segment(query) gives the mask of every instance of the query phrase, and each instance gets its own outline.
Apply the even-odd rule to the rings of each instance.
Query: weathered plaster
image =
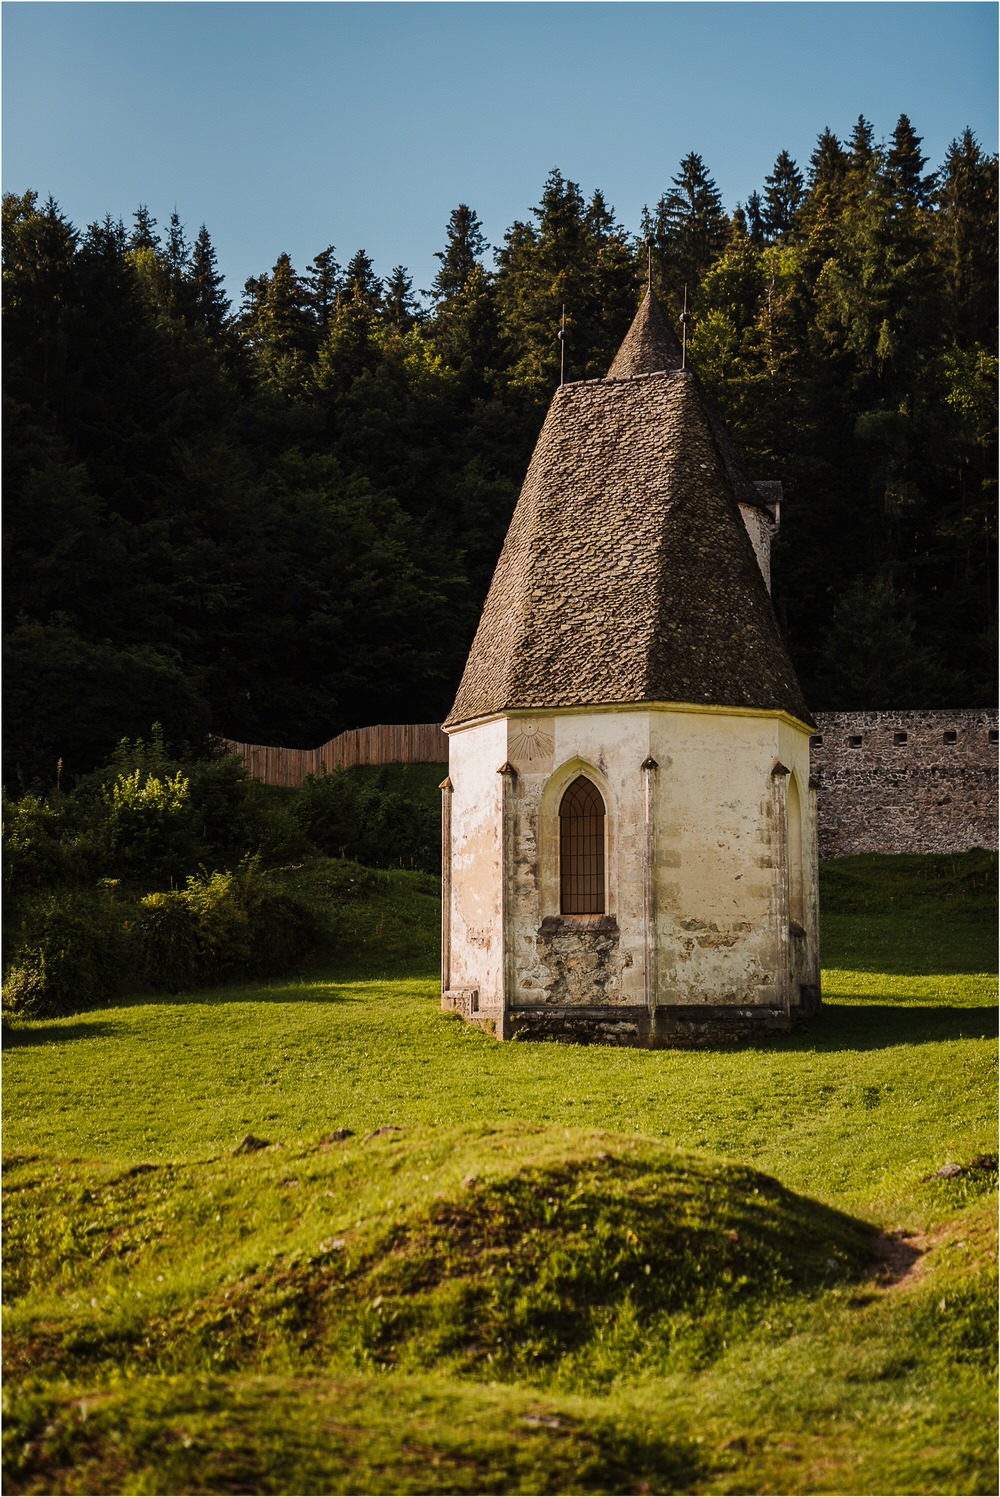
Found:
[[[740,504],[740,513],[752,544],[757,561],[768,592],[771,593],[771,552],[772,540],[778,529],[778,523],[766,510],[749,504]]]
[[[645,1042],[688,1042],[656,1036],[655,1011],[670,1008],[689,1016],[674,1029],[695,1024],[689,1015],[723,1006],[742,1013],[795,1015],[805,987],[818,994],[815,795],[809,788],[809,733],[784,715],[663,707],[513,715],[451,734],[452,870],[450,964],[452,989],[478,987],[480,1005],[514,1015],[573,1009],[607,1013],[643,1010]],[[558,868],[559,806],[566,788],[580,772],[591,777],[606,803],[606,913],[601,919],[560,916]],[[506,895],[500,867],[508,868]]]

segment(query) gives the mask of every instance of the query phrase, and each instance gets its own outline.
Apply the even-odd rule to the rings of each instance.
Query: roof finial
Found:
[[[652,290],[652,236],[647,234],[646,241],[648,256],[648,269],[647,292],[651,294]]]
[[[565,361],[566,329],[565,306],[563,303],[561,325],[558,335],[560,346],[560,387],[564,382]]]
[[[686,367],[686,352],[687,328],[692,319],[687,309],[687,286],[685,283],[684,292],[683,308],[680,319],[682,330],[682,351],[681,370],[683,371]]]

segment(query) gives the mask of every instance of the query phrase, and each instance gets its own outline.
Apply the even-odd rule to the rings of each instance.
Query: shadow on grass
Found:
[[[997,1037],[997,1008],[964,1008],[946,1005],[918,1006],[839,999],[825,1004],[818,1015],[782,1048],[827,1052],[841,1050],[870,1050],[965,1039],[987,1039]]]
[[[109,1022],[91,1021],[69,1024],[63,1022],[48,1022],[39,1020],[32,1023],[30,1028],[5,1028],[3,1036],[3,1050],[90,1039],[110,1038],[119,1032],[119,1026]]]
[[[930,909],[924,917],[909,912],[905,917],[877,914],[865,916],[825,910],[821,916],[821,947],[824,967],[891,976],[923,976],[929,973],[945,976],[975,975],[997,971],[997,933],[995,913],[980,918],[948,914],[947,918]]]
[[[247,979],[245,983],[176,992],[151,991],[121,995],[110,1006],[115,1010],[162,1007],[259,1005],[264,1004],[328,1005],[346,1003],[369,1003],[376,995],[371,991],[381,984],[406,981],[418,984],[438,982],[438,972],[412,969],[360,971],[356,965],[341,969],[324,968],[322,973],[305,973],[288,980]],[[115,1036],[121,1032],[120,1024],[86,1016],[106,1011],[104,1007],[78,1010],[79,1022],[67,1023],[68,1015],[3,1022],[3,1049],[8,1049]]]

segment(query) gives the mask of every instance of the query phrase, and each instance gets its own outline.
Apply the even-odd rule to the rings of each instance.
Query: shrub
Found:
[[[286,970],[302,958],[321,936],[318,920],[308,905],[274,884],[260,874],[256,859],[248,860],[243,870],[241,882],[241,897],[249,925],[251,970],[257,975],[272,975]]]
[[[189,878],[185,890],[145,896],[131,934],[137,963],[145,980],[170,991],[224,980],[229,977],[265,975],[283,970],[305,954],[316,938],[316,923],[306,906],[273,885],[260,872],[257,858],[249,858],[238,871],[205,872]]]
[[[260,853],[267,861],[284,862],[305,855],[311,850],[308,838],[284,796],[249,778],[245,765],[237,757],[227,756],[192,761],[186,768],[192,812],[202,848],[201,860],[231,867],[247,854]]]
[[[141,902],[140,909],[130,929],[133,961],[138,971],[149,983],[173,993],[195,984],[200,974],[200,950],[196,916],[181,891],[148,894]]]
[[[125,978],[127,953],[123,920],[106,894],[73,892],[49,897],[32,907],[25,919],[3,986],[3,1011],[11,1015],[44,1017],[80,1010],[118,997]]]
[[[4,892],[8,897],[32,889],[52,888],[72,881],[78,872],[72,853],[74,839],[69,835],[73,804],[66,796],[47,800],[33,794],[25,795],[16,801],[3,794]]]
[[[370,867],[405,866],[436,874],[440,866],[440,814],[437,806],[431,807],[389,788],[382,773],[370,777],[347,771],[317,778],[308,776],[296,804],[296,814],[314,845],[328,855],[346,857]]]
[[[179,769],[173,774],[154,775],[138,767],[128,773],[120,773],[104,791],[105,814],[100,839],[109,867],[128,883],[158,883],[181,877],[197,860],[198,849],[189,797],[189,782]]]

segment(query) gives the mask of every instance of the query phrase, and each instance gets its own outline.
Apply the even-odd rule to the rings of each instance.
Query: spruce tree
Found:
[[[387,324],[398,333],[405,333],[419,321],[419,305],[413,293],[413,282],[404,266],[396,265],[385,283],[382,302]]]
[[[425,293],[431,297],[436,306],[445,305],[462,297],[475,270],[482,267],[489,246],[476,213],[467,204],[459,204],[450,215],[446,231],[446,248],[434,254],[441,264],[429,292]]]
[[[191,254],[190,276],[192,293],[191,302],[193,319],[201,325],[212,340],[218,341],[222,336],[230,315],[230,304],[224,292],[224,278],[217,268],[217,256],[207,228],[202,224],[195,241]]]
[[[748,197],[745,211],[746,231],[752,243],[759,246],[765,242],[766,235],[763,204],[758,193],[755,189]]]
[[[765,180],[765,205],[763,216],[767,237],[772,241],[793,231],[797,225],[798,213],[804,194],[804,179],[795,162],[786,151],[782,150],[777,158],[773,171]]]
[[[908,205],[920,208],[928,206],[932,197],[935,181],[934,174],[923,176],[923,168],[929,159],[920,152],[921,140],[915,133],[907,116],[903,113],[899,118],[892,137],[892,144],[886,156],[886,176],[899,206]]]
[[[175,208],[170,215],[167,237],[164,249],[164,258],[169,274],[174,282],[180,282],[188,273],[190,266],[190,250],[183,225]]]
[[[728,219],[723,209],[721,196],[700,155],[692,152],[682,160],[671,190],[659,199],[652,221],[654,244],[664,276],[664,290],[669,301],[674,303],[687,287],[693,297],[702,276],[725,246],[728,232]]]
[[[147,250],[160,251],[160,240],[156,232],[156,221],[150,213],[145,204],[140,204],[133,215],[135,225],[129,238],[129,248],[134,251],[139,250]]]
[[[976,343],[992,350],[996,346],[998,201],[998,157],[986,157],[972,131],[966,128],[961,137],[951,141],[939,179],[935,198],[936,212],[933,219],[936,248],[945,283],[945,316],[949,331],[964,347]]]
[[[316,326],[317,342],[322,342],[328,332],[342,284],[341,269],[335,258],[335,247],[329,244],[324,250],[317,254],[307,269],[305,278],[308,300]]]
[[[626,330],[636,302],[636,268],[629,240],[598,190],[588,205],[578,185],[554,169],[547,178],[539,205],[532,210],[537,225],[515,222],[498,253],[497,293],[502,331],[514,350],[513,381],[540,399],[560,379],[560,322],[565,307],[567,333],[565,369],[568,380],[603,376]]]
[[[246,281],[243,306],[238,323],[238,330],[262,384],[276,393],[291,395],[299,393],[309,370],[314,340],[306,287],[296,272],[287,253],[281,253],[271,273]]]

